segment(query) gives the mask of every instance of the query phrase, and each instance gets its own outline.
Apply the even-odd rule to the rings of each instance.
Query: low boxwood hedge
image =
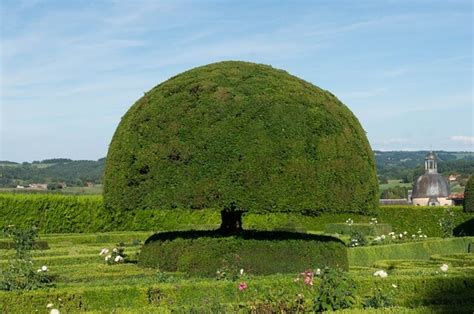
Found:
[[[370,266],[379,260],[399,260],[403,259],[418,260],[426,260],[435,254],[446,254],[467,253],[469,244],[474,241],[474,237],[464,237],[460,238],[440,239],[427,240],[415,242],[403,243],[395,245],[381,245],[364,247],[352,248],[348,250],[349,262],[351,266]]]
[[[346,223],[331,223],[326,225],[324,231],[328,234],[338,234],[349,235],[354,232],[357,232],[365,236],[378,236],[389,233],[393,230],[389,224],[380,224],[358,223],[354,223],[350,225]]]
[[[298,293],[303,293],[306,298],[312,298],[311,291],[318,291],[319,280],[315,280],[315,286],[310,289],[294,282],[294,278],[289,276],[268,278],[247,279],[248,289],[244,291],[238,290],[238,282],[209,280],[134,286],[124,284],[120,285],[99,287],[66,287],[53,289],[21,292],[0,292],[0,313],[33,313],[37,311],[44,312],[47,304],[51,303],[63,313],[98,311],[109,312],[119,308],[126,312],[154,313],[185,312],[190,309],[206,312],[213,308],[235,312],[250,312],[250,304],[265,302],[271,306],[280,306],[280,311],[285,309],[285,300],[294,299]],[[393,278],[374,278],[370,273],[367,277],[355,278],[359,297],[372,295],[379,289],[385,294],[393,294],[396,306],[411,307],[448,308],[457,313],[465,313],[467,309],[473,310],[474,276],[413,276]],[[356,306],[361,307],[360,303]]]
[[[245,269],[249,274],[262,275],[278,273],[297,273],[308,268],[321,267],[335,267],[348,270],[347,250],[343,242],[336,238],[325,236],[286,232],[247,231],[237,236],[224,236],[214,231],[191,231],[189,232],[169,232],[156,234],[148,239],[142,249],[137,264],[144,267],[155,267],[165,271],[175,271],[184,272],[194,276],[216,276],[216,271],[220,270],[236,272],[240,269]]]
[[[39,240],[40,241],[35,241],[33,248],[35,250],[44,250],[49,249],[49,246],[47,241]],[[15,245],[13,241],[5,240],[0,240],[0,249],[7,249],[7,250],[16,248],[15,247]]]
[[[460,253],[458,254],[450,254],[446,255],[436,254],[431,256],[431,260],[441,262],[448,263],[452,265],[463,267],[474,267],[474,254],[470,253]]]

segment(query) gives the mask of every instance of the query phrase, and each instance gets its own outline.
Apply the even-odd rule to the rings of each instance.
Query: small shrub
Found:
[[[452,209],[450,208],[446,208],[443,213],[443,215],[439,222],[440,228],[441,226],[442,234],[443,238],[453,237],[453,230],[455,227],[455,215]]]
[[[332,268],[326,268],[321,275],[321,282],[319,288],[316,293],[313,310],[317,312],[328,311],[332,311],[342,309],[349,308],[355,304],[355,292],[356,294],[355,282],[341,270]]]
[[[363,233],[353,230],[350,235],[351,239],[348,245],[349,247],[353,247],[364,246],[367,244],[367,239],[364,235]]]
[[[393,296],[389,293],[384,293],[381,289],[377,289],[373,295],[368,296],[363,300],[363,304],[364,308],[378,308],[389,307],[394,305]]]
[[[9,261],[6,269],[0,272],[0,290],[5,290],[9,291],[14,290],[32,290],[43,287],[52,286],[53,277],[47,273],[49,269],[45,266],[41,266],[37,271],[33,265],[33,261],[30,252],[34,247],[36,238],[38,235],[38,231],[36,228],[20,229],[13,226],[9,226],[3,230],[6,237],[12,238],[14,244],[15,254]]]
[[[120,242],[115,248],[113,248],[111,254],[109,249],[105,248],[103,248],[99,254],[102,256],[106,256],[104,258],[106,264],[111,265],[119,263],[123,263],[127,257],[127,256],[124,252],[124,243]]]

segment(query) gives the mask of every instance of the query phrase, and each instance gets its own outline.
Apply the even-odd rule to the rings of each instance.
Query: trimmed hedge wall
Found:
[[[358,232],[366,236],[377,236],[390,233],[393,230],[389,224],[384,224],[354,223],[351,226],[346,223],[331,223],[326,225],[324,231],[328,234],[340,234],[349,235],[353,232]]]
[[[103,208],[102,196],[72,196],[53,194],[0,194],[0,227],[6,226],[12,224],[16,226],[25,228],[33,226],[37,226],[42,233],[91,232],[103,230],[105,228],[109,219]]]
[[[118,231],[159,231],[201,229],[211,229],[217,227],[221,222],[219,213],[209,210],[175,210],[171,211],[141,210],[125,212],[116,217],[104,209],[101,196],[83,196],[16,194],[0,194],[0,228],[7,225],[12,224],[22,227],[29,227],[36,224],[42,233],[70,233]],[[368,223],[371,217],[354,214],[334,214],[328,213],[312,216],[304,216],[295,214],[273,213],[262,215],[248,213],[243,218],[243,229],[273,230],[277,229],[288,230],[324,230],[327,223],[343,223],[349,218],[353,219],[355,223]],[[445,208],[441,207],[388,206],[379,207],[377,216],[379,223],[387,223],[391,225],[394,231],[416,233],[419,228],[430,237],[441,237],[443,233],[439,225],[439,219],[443,217]],[[474,224],[468,222],[474,218],[474,213],[464,212],[461,207],[453,207],[454,214],[454,225],[463,227],[464,234],[474,234]]]
[[[432,240],[427,240],[416,242],[403,243],[395,245],[381,245],[364,247],[352,248],[348,250],[349,264],[352,266],[370,266],[380,260],[404,260],[408,259],[413,260],[425,260],[430,259],[432,255],[436,254],[447,255],[445,254],[468,253],[468,245],[474,241],[474,237],[463,237],[461,238],[440,239]]]
[[[225,236],[213,231],[189,231],[187,232],[168,232],[155,234],[147,240],[142,248],[138,261],[138,265],[144,267],[156,267],[163,271],[177,271],[196,276],[216,276],[217,269],[227,269],[231,264],[235,272],[242,268],[249,274],[258,275],[263,275],[279,273],[298,273],[302,270],[318,267],[322,268],[326,266],[348,270],[347,250],[343,242],[336,238],[324,236],[283,232],[248,231],[236,236]]]
[[[420,227],[423,233],[428,235],[430,237],[442,237],[443,233],[439,223],[440,219],[445,215],[446,208],[442,207],[428,206],[383,206],[379,208],[378,214],[379,222],[384,223],[388,223],[392,226],[393,230],[399,232],[406,231],[410,234],[415,234]],[[462,207],[451,207],[454,213],[453,220],[455,226],[458,226],[474,218],[474,213],[469,213],[463,212]],[[463,231],[467,234],[467,229]]]
[[[104,209],[102,196],[86,196],[30,194],[6,194],[0,194],[0,228],[11,224],[21,227],[37,226],[42,233],[71,233],[143,230],[174,230],[211,227],[220,224],[220,213],[205,210],[198,211],[186,210],[167,211],[147,210],[128,212],[116,216]]]

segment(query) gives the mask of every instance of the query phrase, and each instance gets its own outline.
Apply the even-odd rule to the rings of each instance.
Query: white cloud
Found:
[[[474,144],[474,136],[468,136],[459,135],[455,136],[451,136],[450,139],[451,140],[456,142],[460,142],[466,144]]]

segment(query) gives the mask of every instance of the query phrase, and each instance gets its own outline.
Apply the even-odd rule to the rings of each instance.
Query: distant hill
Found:
[[[387,179],[399,179],[405,182],[412,182],[414,178],[424,173],[424,159],[428,151],[374,151],[376,159],[377,172],[379,177],[384,177]],[[474,152],[456,152],[436,151],[438,158],[438,171],[446,176],[453,174],[459,174],[466,177],[474,173]]]
[[[105,161],[105,157],[95,161],[91,160],[74,160],[63,158],[55,158],[38,161],[18,163],[9,161],[0,161],[0,187],[15,187],[18,185],[26,185],[34,183],[53,183],[64,182],[69,186],[82,186],[87,182],[91,182],[95,184],[101,184]],[[424,172],[423,165],[427,151],[374,151],[375,154],[378,177],[384,180],[401,180],[405,182],[411,183],[415,177]],[[463,179],[474,173],[474,152],[451,152],[442,151],[436,152],[439,158],[438,171],[446,176],[450,174],[460,174]]]
[[[69,186],[82,186],[87,182],[91,182],[95,184],[101,184],[105,158],[102,158],[96,161],[86,160],[75,160],[58,158],[56,159],[51,159],[29,163],[25,162],[20,164],[6,161],[0,161],[0,187],[15,187],[18,185],[26,185],[34,183],[53,183],[64,182]]]

